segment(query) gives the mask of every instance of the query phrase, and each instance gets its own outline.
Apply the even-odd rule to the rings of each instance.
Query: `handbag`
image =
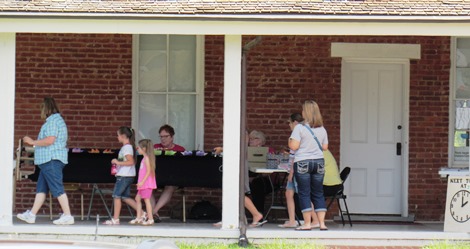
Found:
[[[318,145],[321,151],[323,151],[323,149],[318,139],[315,135],[312,129],[310,129],[312,128],[308,126],[304,124],[303,124],[310,132],[314,138]]]
[[[110,171],[111,175],[116,175],[117,173],[117,165],[116,164],[112,164],[111,167],[111,173]]]

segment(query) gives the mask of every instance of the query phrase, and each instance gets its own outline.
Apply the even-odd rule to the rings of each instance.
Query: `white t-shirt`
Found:
[[[323,153],[318,144],[315,140],[309,129],[302,124],[297,124],[291,134],[290,138],[300,142],[300,147],[295,153],[295,157],[294,162],[298,162],[303,160],[312,159],[317,159],[324,158]],[[320,145],[328,144],[328,140],[327,133],[326,129],[322,126],[317,128],[312,129],[312,130],[316,136],[320,143]]]
[[[133,166],[117,166],[117,172],[116,176],[132,177],[136,177],[136,172],[135,165],[131,165]],[[118,156],[118,161],[127,161],[126,155],[129,155],[134,156],[134,152],[133,147],[129,144],[125,144],[120,150]]]

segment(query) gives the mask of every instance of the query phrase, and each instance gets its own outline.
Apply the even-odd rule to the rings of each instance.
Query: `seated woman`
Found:
[[[166,150],[166,151],[170,150],[178,152],[182,152],[185,151],[185,148],[179,145],[173,143],[175,132],[173,127],[167,124],[164,125],[159,128],[159,133],[161,144],[155,144],[153,148],[161,150]],[[153,210],[154,218],[155,222],[161,222],[161,220],[158,213],[160,209],[166,205],[170,201],[172,196],[174,192],[177,188],[177,186],[165,186],[161,195]]]
[[[155,144],[153,149],[169,151],[170,150],[178,152],[184,152],[185,148],[179,145],[173,143],[175,132],[173,127],[167,124],[164,125],[159,128],[160,143],[159,144]]]
[[[248,226],[251,227],[260,227],[264,225],[268,221],[265,219],[263,219],[263,214],[258,210],[249,197],[251,194],[249,182],[249,174],[248,176],[249,171],[248,166],[245,171],[244,185],[244,189],[245,193],[244,202],[245,208],[249,211],[252,216],[252,223]],[[214,149],[214,153],[217,154],[221,154],[223,151],[223,147],[217,147],[215,148]],[[214,224],[214,226],[220,227],[222,225],[222,221]],[[247,131],[246,134],[247,141],[249,140],[248,133]]]
[[[268,177],[273,177],[272,180],[274,180],[275,174],[270,174],[269,176],[259,175],[251,181],[251,190],[252,200],[258,211],[264,213],[265,196],[270,193],[271,193],[272,189],[270,182]],[[265,147],[266,139],[264,133],[260,131],[254,130],[249,134],[249,147]],[[268,153],[273,154],[275,153],[275,149],[268,147]]]
[[[266,138],[263,132],[255,130],[253,130],[249,135],[249,147],[265,147],[266,142]],[[268,153],[273,154],[275,153],[275,150],[273,148],[269,147],[268,148]]]
[[[332,154],[329,150],[327,150],[323,152],[325,161],[325,173],[323,183],[323,189],[324,195],[325,197],[330,196],[334,196],[339,190],[343,190],[343,186],[342,181],[340,177],[339,169],[336,161]]]

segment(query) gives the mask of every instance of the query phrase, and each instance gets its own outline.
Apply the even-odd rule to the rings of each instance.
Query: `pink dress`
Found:
[[[155,174],[150,174],[149,176],[141,187],[137,187],[138,191],[138,193],[142,198],[147,199],[145,198],[150,198],[152,193],[152,190],[157,188]],[[138,175],[138,182],[141,182],[142,180],[145,176],[147,172],[147,168],[145,162],[145,156],[144,158],[141,162],[141,163]]]

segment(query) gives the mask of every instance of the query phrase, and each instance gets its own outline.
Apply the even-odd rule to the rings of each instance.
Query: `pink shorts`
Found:
[[[139,189],[137,193],[137,194],[141,196],[142,199],[147,199],[151,198],[152,193],[153,189],[147,188],[149,189]]]

